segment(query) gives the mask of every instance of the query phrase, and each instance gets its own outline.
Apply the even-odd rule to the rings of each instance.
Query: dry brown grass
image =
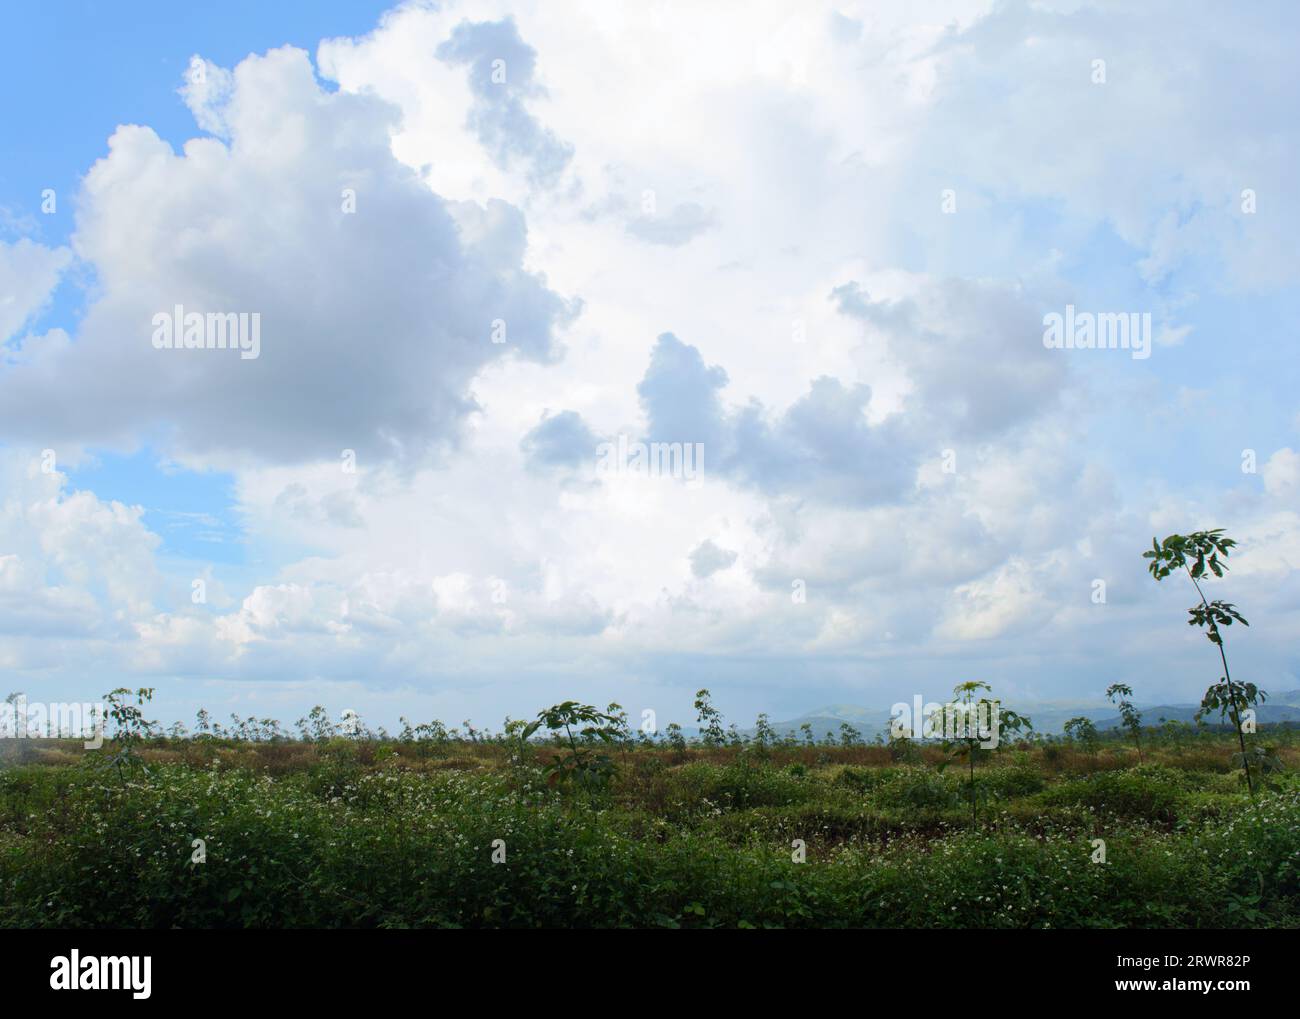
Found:
[[[243,743],[202,738],[189,740],[152,740],[140,749],[142,759],[151,763],[184,763],[201,769],[218,761],[222,767],[247,769],[277,776],[306,771],[326,761],[350,762],[362,768],[394,766],[417,772],[494,770],[508,766],[515,747],[491,742],[409,743],[338,739],[319,743],[288,740]],[[802,764],[809,769],[829,765],[875,768],[908,763],[936,766],[947,758],[942,749],[932,745],[913,747],[906,758],[898,759],[886,745],[847,746],[773,746],[766,751],[776,765]],[[1107,739],[1095,755],[1069,743],[1043,744],[1020,743],[1002,748],[1002,753],[1028,754],[1028,764],[1050,775],[1069,777],[1134,767],[1139,761],[1132,745]],[[1172,744],[1155,742],[1144,746],[1143,761],[1188,771],[1231,772],[1235,743],[1225,733]],[[741,748],[726,746],[713,748],[693,746],[681,751],[661,746],[642,746],[627,750],[613,749],[612,756],[623,766],[647,774],[697,761],[723,765],[733,761]],[[0,740],[0,765],[65,765],[75,763],[89,753],[78,740]],[[1261,732],[1255,740],[1274,746],[1287,771],[1300,768],[1300,744],[1294,731]],[[548,760],[551,747],[535,747],[537,759]],[[114,743],[107,740],[101,753],[114,753]]]

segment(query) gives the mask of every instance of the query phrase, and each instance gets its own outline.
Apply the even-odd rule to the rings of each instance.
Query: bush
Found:
[[[1028,796],[1041,791],[1046,784],[1042,776],[1031,768],[1023,766],[993,769],[976,775],[977,785],[982,785],[997,798],[1006,799]]]
[[[1074,805],[1088,807],[1099,813],[1134,819],[1151,819],[1169,822],[1177,820],[1180,806],[1186,801],[1185,782],[1168,770],[1156,765],[1148,765],[1139,770],[1102,772],[1079,779],[1068,781],[1043,793],[1042,801],[1048,805]]]
[[[937,811],[960,807],[961,795],[957,782],[951,778],[921,768],[909,768],[898,772],[876,788],[872,795],[873,802],[882,807],[904,808],[912,810]]]
[[[893,768],[876,768],[872,769],[845,767],[836,776],[833,781],[836,785],[843,786],[859,792],[869,792],[894,777],[898,772]]]

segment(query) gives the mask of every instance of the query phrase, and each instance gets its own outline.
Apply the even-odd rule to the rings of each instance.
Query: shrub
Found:
[[[1123,817],[1152,819],[1170,822],[1177,820],[1179,807],[1185,800],[1183,783],[1167,769],[1149,765],[1140,769],[1096,773],[1085,778],[1073,780],[1047,790],[1043,795],[1043,802],[1049,805],[1077,805],[1092,808],[1095,812]]]
[[[883,807],[889,807],[933,811],[950,809],[960,804],[961,796],[956,784],[933,772],[921,769],[903,769],[876,788],[872,796],[873,801]]]

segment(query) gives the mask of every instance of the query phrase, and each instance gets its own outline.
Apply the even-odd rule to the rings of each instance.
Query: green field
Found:
[[[91,752],[72,741],[5,740],[0,778],[0,926],[9,927],[1142,927],[1295,927],[1300,920],[1300,751],[1293,730],[1259,734],[1281,764],[1252,802],[1231,762],[1235,737],[1210,731],[1146,732],[1141,765],[1133,747],[1114,733],[1087,747],[1062,739],[1006,744],[977,762],[974,807],[965,765],[942,769],[944,754],[931,745],[807,745],[789,738],[709,747],[640,739],[559,743],[521,740],[514,736],[471,739],[441,732],[434,738],[239,739],[223,736],[127,738]]]

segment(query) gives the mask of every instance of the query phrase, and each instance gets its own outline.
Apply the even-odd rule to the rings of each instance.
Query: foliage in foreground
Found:
[[[896,927],[1283,927],[1300,922],[1300,786],[1290,774],[1258,798],[1258,813],[1216,752],[1185,746],[1146,747],[1145,765],[1115,740],[1101,752],[1059,746],[1009,751],[974,776],[986,812],[978,832],[970,830],[968,775],[939,771],[934,762],[892,763],[887,748],[641,749],[619,755],[600,784],[548,781],[546,754],[531,760],[526,747],[459,745],[428,758],[399,745],[339,740],[310,744],[188,744],[182,751],[146,748],[125,778],[85,757],[0,770],[0,926],[323,927],[433,926]]]

